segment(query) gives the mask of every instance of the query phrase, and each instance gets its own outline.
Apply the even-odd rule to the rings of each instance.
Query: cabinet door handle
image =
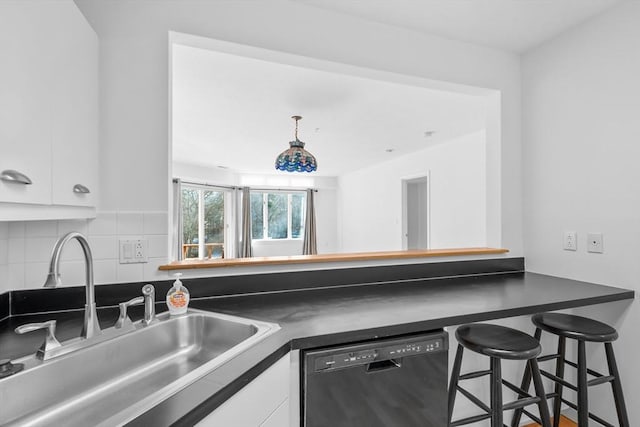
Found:
[[[81,184],[75,184],[73,188],[73,192],[75,193],[84,194],[90,193],[90,190],[85,186]]]
[[[14,183],[27,185],[32,184],[32,182],[29,177],[15,170],[4,170],[0,175],[0,180],[7,182],[11,182]]]

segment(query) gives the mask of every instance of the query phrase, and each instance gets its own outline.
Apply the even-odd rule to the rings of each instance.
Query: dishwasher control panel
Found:
[[[386,345],[383,343],[378,347],[363,349],[358,349],[322,356],[315,359],[315,364],[314,368],[316,372],[350,367],[360,365],[365,365],[377,361],[381,361],[428,353],[447,351],[444,338],[438,337],[439,338],[416,340],[418,341],[404,341]]]

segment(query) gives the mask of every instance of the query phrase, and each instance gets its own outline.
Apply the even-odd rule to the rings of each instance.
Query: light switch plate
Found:
[[[565,250],[572,251],[576,251],[577,249],[577,232],[573,231],[565,231],[563,235],[563,249]]]
[[[603,233],[587,233],[587,251],[593,253],[604,253],[603,246]]]
[[[145,239],[137,239],[135,240],[120,240],[119,245],[120,249],[119,254],[119,260],[120,264],[141,263],[147,263],[147,253],[148,241]]]

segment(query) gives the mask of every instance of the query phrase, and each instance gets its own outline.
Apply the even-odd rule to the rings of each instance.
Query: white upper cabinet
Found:
[[[95,215],[95,199],[98,185],[97,172],[98,126],[98,41],[96,35],[72,0],[46,1],[1,0],[0,5],[0,54],[2,61],[0,68],[0,173],[6,172],[0,182],[0,220],[86,217]],[[17,172],[29,178],[31,184],[19,183],[21,177],[11,171]],[[73,192],[76,184],[88,189],[90,193]]]
[[[56,11],[55,1],[50,4],[41,4],[37,2],[1,1],[0,6],[0,55],[2,62],[0,69],[0,174],[4,171],[16,171],[30,179],[32,184],[28,185],[15,181],[0,180],[0,201],[23,203],[51,204],[51,169],[53,92],[52,85],[54,77],[51,68],[53,52],[53,42],[50,35],[56,25],[51,14]]]
[[[53,59],[52,69],[55,74],[52,94],[55,106],[52,134],[52,204],[60,205],[95,206],[95,196],[98,188],[98,152],[98,41],[95,33],[76,6],[71,1],[68,12],[57,23],[58,29],[55,33],[56,54]],[[80,186],[86,188],[90,193],[83,193]]]

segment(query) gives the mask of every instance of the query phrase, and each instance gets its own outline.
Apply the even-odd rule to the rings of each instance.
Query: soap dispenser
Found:
[[[186,313],[188,307],[190,296],[188,290],[183,285],[181,281],[180,282],[181,273],[176,273],[175,275],[176,279],[172,287],[167,294],[166,301],[170,315],[178,315]]]

